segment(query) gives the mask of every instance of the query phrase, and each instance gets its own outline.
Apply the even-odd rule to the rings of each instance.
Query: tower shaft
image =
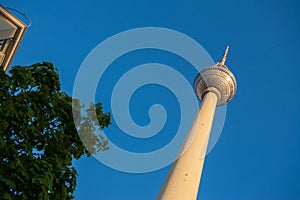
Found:
[[[176,161],[173,164],[171,169],[157,198],[157,200],[195,200],[197,197],[198,190],[201,176],[207,147],[211,128],[218,99],[217,94],[209,92],[204,96],[202,104],[189,132],[180,152],[181,157]]]

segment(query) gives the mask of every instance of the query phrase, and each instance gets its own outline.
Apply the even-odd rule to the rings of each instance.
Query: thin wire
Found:
[[[28,20],[29,24],[28,26],[27,24],[28,29],[32,24],[32,22],[30,18],[24,13],[23,13],[20,11],[16,9],[8,7],[5,7],[6,9],[14,11],[22,15],[23,16]]]

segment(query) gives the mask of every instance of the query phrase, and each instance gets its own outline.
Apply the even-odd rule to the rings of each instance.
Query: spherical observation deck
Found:
[[[223,105],[230,101],[234,96],[236,92],[237,84],[236,85],[236,80],[233,74],[227,67],[224,63],[225,63],[226,58],[228,51],[228,47],[227,47],[222,60],[220,63],[216,63],[215,65],[207,67],[199,73],[195,79],[194,84],[194,89],[197,96],[201,101],[204,97],[207,92],[212,92],[216,94],[218,98],[217,106]]]

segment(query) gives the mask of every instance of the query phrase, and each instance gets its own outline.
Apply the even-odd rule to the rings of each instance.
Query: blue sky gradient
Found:
[[[300,67],[300,2],[296,0],[281,1],[277,0],[243,0],[212,1],[204,0],[170,1],[149,0],[73,1],[68,0],[32,1],[0,0],[1,5],[21,10],[32,19],[32,26],[28,29],[15,57],[12,65],[28,65],[42,61],[51,61],[58,67],[63,90],[71,94],[77,71],[85,58],[94,47],[110,36],[129,29],[141,27],[162,27],[176,30],[185,34],[198,41],[217,62],[221,57],[226,45],[231,45],[227,64],[236,77],[238,85],[237,94],[227,107],[227,116],[222,134],[215,147],[206,159],[198,199],[236,199],[241,200],[266,199],[279,200],[300,199]],[[79,174],[75,200],[94,200],[98,199],[113,200],[123,199],[138,200],[155,199],[168,172],[169,167],[153,172],[142,174],[133,174],[120,172],[105,166],[91,156],[74,162]],[[166,110],[171,113],[165,128],[153,141],[141,141],[124,136],[115,124],[106,130],[107,135],[125,149],[140,152],[146,152],[158,148],[170,140],[171,136],[167,134],[177,127],[180,113],[176,110],[178,103],[172,94],[164,88],[155,85],[143,87],[134,94],[131,104],[132,116],[139,125],[147,124],[149,120],[145,114],[151,104],[158,102],[166,106]],[[164,52],[150,50],[133,52],[115,61],[106,73],[107,77],[98,84],[97,100],[103,102],[105,111],[110,111],[111,84],[115,83],[123,72],[138,64],[153,62],[165,63],[175,68],[185,75],[191,84],[197,74],[189,64],[174,55]],[[146,99],[144,94],[153,92],[158,95]]]

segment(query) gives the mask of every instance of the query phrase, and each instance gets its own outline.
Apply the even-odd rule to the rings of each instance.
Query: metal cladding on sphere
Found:
[[[218,99],[217,106],[223,105],[230,101],[234,96],[235,95],[237,86],[235,77],[234,76],[230,70],[226,67],[225,63],[228,50],[229,47],[227,47],[221,62],[216,64],[212,66],[210,66],[201,71],[197,76],[194,82],[194,89],[198,98],[201,100],[203,99],[206,93],[211,92],[215,93],[217,95]]]

